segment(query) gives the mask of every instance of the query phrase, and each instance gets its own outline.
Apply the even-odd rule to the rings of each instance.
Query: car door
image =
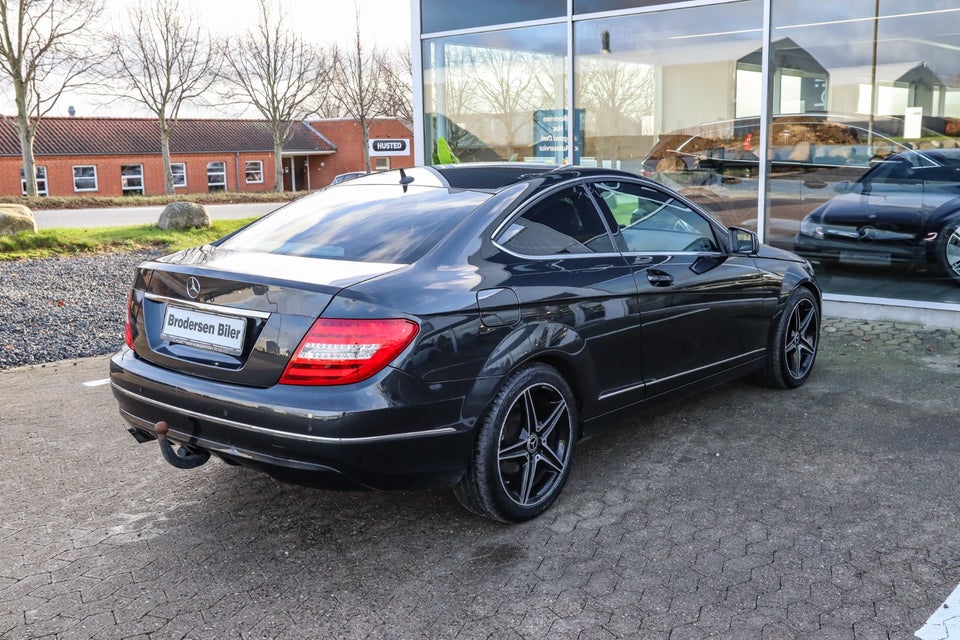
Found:
[[[776,292],[764,278],[750,256],[727,253],[721,228],[692,206],[672,193],[644,183],[602,180],[593,183],[592,190],[620,225],[621,248],[634,274],[638,289],[643,345],[641,360],[646,397],[653,397],[746,363],[763,355]]]
[[[495,235],[495,243],[506,251],[498,258],[506,275],[501,285],[516,292],[523,320],[520,325],[542,349],[559,348],[573,354],[583,395],[585,419],[642,399],[640,360],[641,345],[638,301],[633,271],[616,247],[595,203],[581,183],[556,189],[538,198],[504,225]]]

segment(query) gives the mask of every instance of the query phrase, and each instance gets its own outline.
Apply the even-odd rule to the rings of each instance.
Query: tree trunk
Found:
[[[170,141],[171,126],[165,118],[161,118],[159,122],[160,129],[162,160],[164,175],[165,193],[168,195],[174,195],[175,191],[171,166]]]
[[[362,131],[362,135],[363,155],[366,172],[371,174],[372,170],[369,148],[369,124],[365,118],[361,118],[360,122]]]
[[[19,135],[20,139],[22,155],[22,160],[26,190],[25,196],[37,196],[36,164],[33,149],[35,137],[35,131],[29,124],[23,125],[18,122]]]
[[[38,121],[32,123],[27,111],[26,90],[22,83],[14,79],[15,99],[17,110],[16,123],[21,145],[21,151],[26,191],[26,196],[37,196],[36,166],[33,148]]]
[[[284,192],[282,156],[282,150],[283,144],[276,135],[274,138],[274,178],[275,180],[274,191],[279,192]]]

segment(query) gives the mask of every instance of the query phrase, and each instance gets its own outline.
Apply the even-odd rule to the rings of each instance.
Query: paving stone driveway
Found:
[[[80,383],[105,377],[105,358],[0,372],[0,634],[1,638],[641,638],[648,639],[911,638],[960,581],[960,332],[895,325],[830,321],[811,383],[796,392],[774,392],[741,382],[650,412],[581,446],[574,473],[560,501],[543,517],[517,527],[490,523],[465,513],[448,492],[338,493],[281,485],[260,474],[214,462],[193,471],[178,471],[162,461],[155,445],[138,445],[126,434],[107,386],[85,387]]]

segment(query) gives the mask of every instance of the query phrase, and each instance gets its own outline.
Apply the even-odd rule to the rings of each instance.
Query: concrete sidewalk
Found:
[[[142,207],[93,208],[87,209],[36,210],[34,214],[38,229],[61,227],[94,227],[145,224],[155,224],[159,219],[163,206],[148,206]],[[259,203],[206,205],[212,220],[237,219],[262,216],[282,206],[287,203]]]
[[[922,627],[960,582],[960,332],[913,326],[828,320],[811,382],[796,391],[776,392],[741,381],[643,415],[580,446],[571,480],[554,508],[532,522],[509,527],[474,518],[459,506],[449,492],[339,493],[282,485],[251,471],[215,462],[191,471],[178,471],[163,462],[155,445],[137,445],[127,433],[106,385],[106,357],[0,372],[3,406],[0,419],[0,638],[554,638],[909,639]]]

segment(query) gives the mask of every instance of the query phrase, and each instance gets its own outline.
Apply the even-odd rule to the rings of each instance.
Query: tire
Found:
[[[945,273],[955,281],[960,283],[960,227],[956,224],[951,224],[944,228],[939,237],[936,250],[938,263]]]
[[[820,326],[820,311],[815,297],[808,289],[800,287],[794,290],[789,297],[773,329],[765,368],[758,376],[758,381],[765,386],[781,389],[789,389],[799,387],[805,383],[811,374],[818,350]]]
[[[479,515],[505,522],[515,523],[532,519],[547,509],[559,495],[569,475],[579,429],[579,416],[570,386],[557,370],[545,364],[535,364],[519,370],[509,377],[482,418],[470,463],[464,478],[454,488],[455,496],[467,509]]]

